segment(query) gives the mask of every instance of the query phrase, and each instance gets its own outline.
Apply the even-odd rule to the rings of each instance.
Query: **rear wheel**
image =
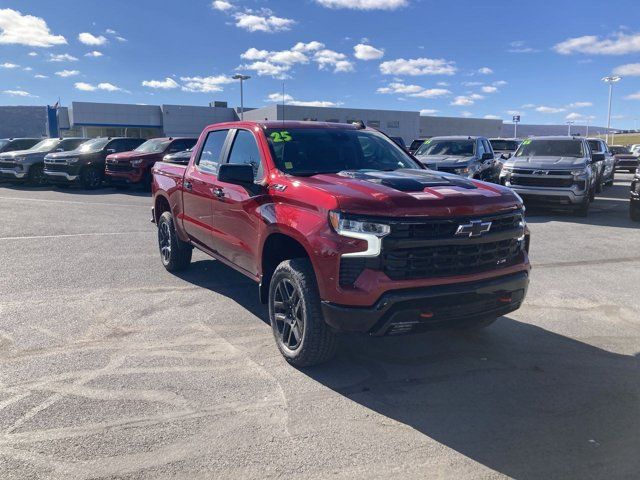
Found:
[[[612,186],[614,184],[615,178],[615,169],[611,174],[609,180],[607,181],[607,185],[610,186]]]
[[[585,198],[583,202],[577,207],[574,209],[576,215],[582,217],[587,217],[588,215],[590,204],[591,198],[585,196]]]
[[[30,167],[29,172],[29,181],[32,185],[39,186],[43,186],[48,183],[46,175],[44,173],[44,164],[35,164]]]
[[[336,335],[324,321],[321,309],[321,303],[315,273],[308,259],[285,260],[277,267],[271,279],[269,293],[269,314],[273,333],[279,350],[288,362],[297,367],[305,367],[324,363],[335,355],[337,339]]]
[[[158,242],[161,259],[163,265],[167,271],[174,272],[180,271],[185,269],[190,265],[192,256],[192,249],[191,245],[179,239],[176,233],[173,218],[170,212],[164,212],[160,217],[158,221]]]
[[[602,193],[603,189],[603,179],[602,177],[598,177],[595,188],[595,193]]]
[[[102,173],[95,167],[88,167],[83,170],[80,177],[81,185],[86,189],[91,190],[99,188],[102,185],[103,177]]]

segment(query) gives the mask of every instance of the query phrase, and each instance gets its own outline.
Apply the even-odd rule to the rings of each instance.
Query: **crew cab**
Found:
[[[385,135],[363,126],[313,122],[233,122],[208,126],[200,136],[187,166],[159,162],[153,167],[153,220],[157,225],[161,262],[169,272],[189,267],[193,246],[257,282],[260,299],[267,304],[275,342],[286,360],[297,366],[313,365],[329,359],[335,350],[337,332],[364,332],[374,335],[392,335],[436,328],[475,328],[488,325],[499,317],[520,307],[527,291],[530,266],[528,258],[529,235],[520,198],[508,188],[424,168]]]
[[[139,138],[109,137],[103,137],[90,140],[82,144],[80,148],[67,152],[53,153],[46,155],[44,161],[44,173],[50,182],[63,185],[78,184],[87,189],[96,189],[102,185],[104,178],[106,156],[113,153],[129,151],[137,147],[145,141]]]
[[[2,138],[0,141],[0,153],[11,152],[21,150],[25,150],[29,149],[42,140],[42,138]]]
[[[592,153],[597,153],[602,154],[603,158],[602,167],[602,171],[600,179],[600,188],[595,189],[597,193],[600,193],[602,189],[601,187],[605,185],[613,185],[615,177],[615,157],[604,140],[597,138],[588,138],[587,140],[591,149]]]
[[[47,179],[43,172],[44,166],[44,159],[50,152],[63,152],[74,150],[87,140],[86,138],[49,138],[42,140],[27,150],[19,150],[0,154],[0,177],[4,179],[8,179],[16,181],[27,181],[32,184],[40,186],[46,183]]]
[[[496,163],[494,153],[488,138],[476,136],[443,136],[441,137],[433,137],[425,141],[421,147],[413,155],[428,168],[476,179],[498,183],[500,166]]]
[[[624,146],[619,146],[615,145],[610,147],[610,149],[614,156],[615,160],[615,168],[617,171],[621,170],[625,170],[633,174],[640,165],[638,156],[633,154],[630,149]]]
[[[500,178],[501,184],[512,188],[527,202],[542,206],[568,208],[583,216],[588,214],[590,203],[594,198],[597,185],[600,180],[599,166],[604,162],[603,153],[592,153],[587,140],[581,137],[548,136],[546,137],[535,137],[524,140],[514,155],[504,163]]]
[[[118,185],[143,184],[145,186],[150,186],[151,180],[151,171],[153,166],[157,161],[161,161],[165,155],[181,152],[193,147],[198,138],[170,138],[157,138],[148,140],[131,151],[111,154],[106,157],[106,177],[111,184]]]
[[[630,217],[632,221],[640,222],[640,167],[636,172],[631,184],[630,193]]]

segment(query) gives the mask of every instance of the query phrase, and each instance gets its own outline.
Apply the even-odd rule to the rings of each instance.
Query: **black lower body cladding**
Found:
[[[437,329],[452,328],[475,319],[480,320],[490,317],[496,318],[516,310],[520,307],[525,298],[529,282],[529,273],[524,271],[517,273],[485,280],[456,284],[392,291],[385,294],[372,307],[353,307],[323,302],[322,307],[325,321],[335,330],[349,332],[364,332],[377,336]]]

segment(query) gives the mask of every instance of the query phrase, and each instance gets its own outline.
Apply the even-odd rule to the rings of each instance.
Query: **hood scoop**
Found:
[[[344,171],[339,173],[339,175],[355,179],[376,183],[395,190],[403,192],[422,192],[425,188],[442,187],[459,187],[467,189],[474,189],[478,188],[471,181],[464,178],[446,174],[439,174],[427,171],[410,169],[402,169],[391,172],[371,171]]]

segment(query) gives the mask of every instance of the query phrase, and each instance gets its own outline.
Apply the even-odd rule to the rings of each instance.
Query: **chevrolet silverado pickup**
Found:
[[[161,262],[169,272],[188,268],[195,247],[257,282],[259,298],[267,305],[275,341],[284,358],[294,366],[310,366],[327,360],[334,354],[338,332],[365,332],[371,335],[393,335],[440,328],[480,328],[521,307],[528,287],[530,266],[528,258],[529,238],[521,198],[507,187],[426,169],[385,135],[364,126],[313,122],[225,122],[204,129],[186,166],[159,162],[154,167],[152,221],[156,223]]]
[[[615,170],[625,170],[630,173],[634,173],[640,164],[638,156],[633,154],[630,149],[624,146],[611,146],[610,149],[614,155],[615,159]]]
[[[165,155],[178,153],[193,147],[196,142],[197,138],[173,138],[154,138],[143,143],[134,150],[126,152],[110,154],[106,158],[106,178],[112,185],[121,186],[135,184],[141,184],[148,188],[151,183],[151,171],[153,166],[157,161],[161,161]]]

